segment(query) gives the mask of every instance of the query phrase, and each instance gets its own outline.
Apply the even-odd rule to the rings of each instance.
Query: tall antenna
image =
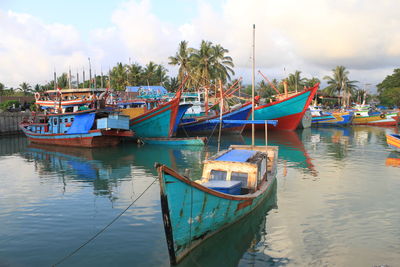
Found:
[[[85,71],[83,66],[83,80],[82,84],[83,82],[82,88],[85,88]]]
[[[71,76],[72,78],[70,66],[69,68],[69,72],[68,75],[69,73],[68,77],[69,89],[73,88],[72,87]]]
[[[253,24],[253,37],[252,54],[253,52],[252,59],[252,119],[254,122],[254,112],[255,100],[254,102],[255,94],[255,54],[255,24]],[[252,146],[254,146],[255,132],[255,128],[253,122],[252,124]]]
[[[57,81],[56,70],[54,67],[54,90],[58,89],[57,88]]]
[[[89,88],[91,88],[92,79],[91,70],[91,64],[90,57],[88,57],[89,65]]]
[[[79,73],[77,70],[77,88],[79,88]]]

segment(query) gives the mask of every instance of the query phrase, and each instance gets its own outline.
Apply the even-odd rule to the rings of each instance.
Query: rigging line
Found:
[[[53,267],[59,265],[72,256],[85,246],[95,239],[124,214],[135,202],[143,196],[146,192],[155,182],[159,178],[155,178],[151,184],[136,198],[133,202],[116,217],[108,224],[102,229],[89,239],[76,249],[54,264],[52,265]]]
[[[213,130],[210,135],[207,139],[207,141],[206,145],[207,147],[210,140],[213,135],[216,128],[219,124],[217,122],[217,125],[216,123],[213,129]]]

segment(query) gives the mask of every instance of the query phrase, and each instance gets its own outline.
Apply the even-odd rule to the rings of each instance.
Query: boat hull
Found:
[[[192,119],[195,121],[183,123],[179,124],[179,129],[180,133],[191,136],[192,135],[206,135],[214,133],[218,133],[218,127],[219,123],[214,121],[219,119],[219,115],[218,115],[198,119]],[[222,117],[223,120],[246,120],[249,118],[251,111],[251,103],[249,103],[236,110],[229,112],[224,113]],[[223,133],[236,134],[241,134],[246,124],[222,124],[221,130]]]
[[[278,120],[277,126],[271,127],[269,129],[284,130],[295,130],[298,126],[304,114],[312,100],[315,94],[319,87],[319,84],[318,84],[295,95],[290,97],[283,100],[277,101],[270,103],[261,106],[255,107],[254,114],[254,120]],[[263,129],[262,125],[257,125],[255,129]],[[251,125],[246,127],[251,128]]]
[[[231,225],[247,215],[272,194],[275,182],[276,169],[274,169],[272,174],[268,176],[268,180],[262,183],[259,190],[252,194],[244,195],[228,195],[205,187],[180,175],[164,165],[158,166],[158,170],[160,179],[160,189],[164,226],[167,240],[171,263],[175,264],[182,260],[188,253],[209,237]]]
[[[391,149],[395,150],[399,152],[400,152],[400,135],[398,134],[387,134],[386,137],[387,143]]]
[[[29,141],[33,143],[40,144],[55,145],[59,146],[82,147],[100,147],[115,146],[119,144],[123,138],[133,136],[132,132],[128,131],[123,132],[119,132],[115,130],[103,131],[105,130],[92,130],[87,133],[79,134],[39,134],[32,132],[28,130],[22,126],[21,128],[26,135]]]
[[[178,114],[179,109],[180,91],[178,91],[177,96],[172,100],[154,109],[148,111],[134,118],[130,119],[130,129],[134,131],[137,137],[145,138],[150,137],[154,138],[157,137],[172,137],[174,134],[175,125],[177,121],[176,119]]]
[[[392,113],[390,114],[383,114],[368,116],[355,116],[352,123],[354,125],[363,125],[382,126],[396,126],[399,122],[399,118],[400,118],[398,113]]]
[[[352,123],[354,117],[354,113],[350,112],[334,112],[328,115],[316,116],[315,115],[312,119],[312,123],[313,125],[322,126],[344,126],[348,125]]]

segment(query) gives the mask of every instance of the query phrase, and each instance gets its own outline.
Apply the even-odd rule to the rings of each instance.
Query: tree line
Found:
[[[219,80],[228,87],[237,82],[242,87],[244,92],[251,94],[251,86],[243,84],[236,79],[231,78],[235,75],[233,59],[229,54],[229,50],[218,44],[203,40],[198,48],[189,47],[187,40],[179,42],[176,54],[168,58],[169,65],[178,67],[178,74],[175,78],[168,76],[168,71],[166,67],[151,61],[143,66],[137,63],[127,64],[119,62],[105,74],[93,75],[92,79],[78,82],[79,77],[84,78],[78,74],[71,77],[71,88],[108,87],[118,90],[125,90],[126,86],[157,85],[162,85],[169,91],[174,92],[185,79],[185,90],[196,90],[203,87],[213,88]],[[348,106],[353,102],[360,102],[368,95],[365,89],[357,86],[358,81],[351,80],[349,71],[343,66],[338,66],[332,69],[332,75],[321,78],[326,82],[327,86],[320,90],[319,94],[338,97],[340,104]],[[321,81],[318,77],[305,78],[301,76],[301,71],[297,70],[283,79],[274,79],[270,81],[262,80],[256,84],[256,93],[265,99],[277,94],[276,90],[282,93],[284,89],[283,82],[287,82],[289,91],[299,91],[306,87],[310,87]],[[382,82],[377,85],[378,91],[378,98],[383,105],[400,105],[400,69],[395,69],[393,74],[386,77]],[[16,88],[7,88],[0,82],[0,95],[30,95],[37,91],[51,90],[55,88],[54,80],[42,85],[38,84],[32,86],[24,81]],[[57,79],[56,84],[57,88],[70,88],[68,73],[62,73]]]

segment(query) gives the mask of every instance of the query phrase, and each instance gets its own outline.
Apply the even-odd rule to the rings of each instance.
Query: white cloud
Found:
[[[75,66],[82,63],[85,58],[84,47],[79,39],[79,35],[73,27],[67,25],[57,24],[45,24],[38,19],[27,14],[19,14],[11,11],[6,12],[0,11],[0,57],[1,61],[0,68],[0,80],[4,85],[16,87],[19,84],[25,81],[32,84],[41,83],[51,79],[54,68],[59,71],[66,71],[69,66]]]
[[[380,82],[395,67],[400,58],[400,18],[397,13],[400,8],[400,2],[393,0],[380,1],[338,0],[306,0],[302,1],[290,0],[283,1],[267,0],[226,0],[218,10],[204,0],[182,2],[181,4],[196,5],[195,12],[189,21],[183,21],[178,25],[159,19],[153,10],[153,5],[161,4],[148,0],[132,0],[123,3],[110,13],[112,24],[107,28],[95,28],[85,41],[72,26],[59,24],[46,24],[28,14],[20,14],[0,11],[0,59],[0,81],[9,85],[15,85],[25,80],[32,83],[50,79],[54,65],[61,71],[66,71],[69,66],[77,68],[87,64],[87,57],[91,57],[94,67],[106,69],[119,61],[127,62],[128,58],[141,64],[147,64],[150,60],[167,65],[168,57],[174,54],[181,40],[188,40],[191,47],[197,47],[202,39],[218,43],[229,49],[236,65],[237,76],[243,75],[246,82],[250,80],[247,69],[251,68],[252,25],[256,23],[256,66],[270,77],[280,78],[295,70],[302,70],[305,77],[317,76],[321,78],[338,65],[345,65],[350,71],[351,78],[362,82],[375,83]],[[175,17],[180,14],[170,14]]]

